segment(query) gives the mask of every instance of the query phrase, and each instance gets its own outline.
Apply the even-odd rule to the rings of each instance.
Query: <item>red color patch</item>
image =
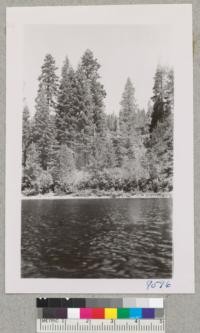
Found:
[[[104,313],[104,308],[93,308],[92,311],[92,318],[95,319],[103,319],[105,318]]]

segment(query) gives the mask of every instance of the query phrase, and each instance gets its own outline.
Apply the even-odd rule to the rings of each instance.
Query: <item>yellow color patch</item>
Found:
[[[117,319],[117,308],[105,308],[105,319]]]

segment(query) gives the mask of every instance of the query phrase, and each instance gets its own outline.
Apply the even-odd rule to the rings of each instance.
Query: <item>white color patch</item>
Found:
[[[163,298],[149,298],[149,307],[152,308],[163,308],[164,306],[163,302]]]
[[[67,311],[68,311],[67,314],[68,319],[80,319],[80,309],[78,308],[68,308]]]

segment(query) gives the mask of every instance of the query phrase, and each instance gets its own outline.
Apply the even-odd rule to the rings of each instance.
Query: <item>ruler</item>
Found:
[[[120,319],[114,320],[92,320],[60,319],[37,319],[37,333],[76,333],[105,333],[109,332],[124,333],[132,332],[139,333],[153,333],[157,332],[164,333],[165,331],[165,319],[131,320],[124,320]]]

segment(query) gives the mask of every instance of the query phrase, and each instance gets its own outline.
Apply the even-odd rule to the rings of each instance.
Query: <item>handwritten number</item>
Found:
[[[152,289],[166,289],[171,287],[171,282],[167,280],[168,281],[164,280],[149,280],[147,281],[146,282],[146,288],[147,290]]]

